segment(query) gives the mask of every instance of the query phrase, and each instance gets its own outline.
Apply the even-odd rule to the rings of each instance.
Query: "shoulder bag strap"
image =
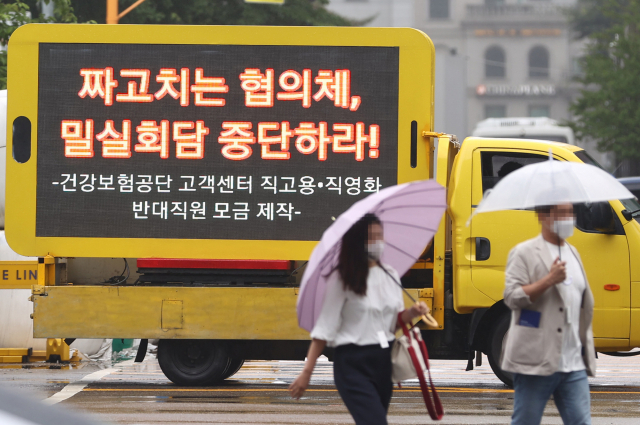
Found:
[[[432,391],[434,395],[435,408],[429,393],[429,387],[427,386],[424,374],[416,353],[411,343],[414,338],[409,331],[401,316],[402,313],[398,313],[398,320],[402,327],[404,335],[408,338],[410,343],[408,349],[412,362],[416,371],[425,405],[430,416],[434,420],[440,420],[443,416],[443,409],[438,395],[433,384],[430,373],[428,361],[428,356],[424,342],[421,338],[417,339],[425,364],[429,373],[429,377]]]
[[[433,403],[429,394],[429,388],[426,384],[426,381],[423,373],[422,368],[417,358],[414,348],[410,345],[408,349],[410,355],[415,369],[417,373],[423,399],[428,412],[430,416],[433,420],[438,420],[442,418],[441,414],[439,415],[434,407]]]
[[[441,419],[444,415],[444,411],[442,406],[441,401],[434,385],[430,371],[428,350],[427,349],[423,339],[418,337],[418,341],[428,373],[430,386],[433,396],[433,401],[435,405],[435,409],[438,416],[437,419]],[[433,420],[434,419],[432,415]]]

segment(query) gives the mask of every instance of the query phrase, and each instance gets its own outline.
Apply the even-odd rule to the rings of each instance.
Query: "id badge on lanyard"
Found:
[[[381,348],[387,348],[389,347],[389,343],[387,340],[386,335],[384,331],[378,331],[377,334]]]

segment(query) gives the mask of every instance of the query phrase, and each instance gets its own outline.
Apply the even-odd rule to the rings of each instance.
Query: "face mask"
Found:
[[[570,218],[568,219],[558,220],[554,222],[552,230],[559,238],[564,240],[573,235],[575,223],[575,219]]]
[[[377,241],[372,243],[368,243],[367,246],[368,257],[377,262],[379,260],[383,252],[385,245],[384,241],[380,240]]]

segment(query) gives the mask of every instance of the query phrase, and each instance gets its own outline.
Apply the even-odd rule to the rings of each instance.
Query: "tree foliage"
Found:
[[[590,29],[586,52],[581,62],[583,73],[577,80],[583,85],[580,95],[572,104],[571,109],[576,118],[571,124],[578,139],[591,138],[597,140],[599,150],[614,152],[619,160],[626,159],[640,160],[640,86],[639,82],[640,70],[640,0],[585,0],[594,3],[603,17],[598,24],[585,24],[589,20],[582,21],[584,30]],[[588,12],[594,16],[597,12]]]
[[[283,25],[306,26],[348,26],[356,23],[327,10],[326,6],[330,0],[286,0],[283,5],[245,3],[245,0],[147,0],[122,18],[119,23],[124,24],[171,24],[194,25]],[[106,0],[70,0],[80,20],[94,20],[103,24],[106,19]],[[134,2],[132,0],[119,0],[119,10],[122,11]]]
[[[622,23],[622,18],[629,4],[629,0],[620,0],[614,1],[604,0],[578,0],[574,7],[567,9],[567,13],[569,20],[577,38],[581,39],[608,29],[617,24]]]
[[[330,0],[286,0],[284,5],[258,4],[245,3],[244,0],[147,0],[120,20],[120,24],[171,24],[194,25],[283,25],[306,26],[346,26],[366,23],[368,20],[351,21],[327,10],[326,6]],[[86,22],[91,23],[106,23],[106,0],[43,0],[47,4],[54,2],[54,17],[47,18],[41,13],[39,0],[9,0],[0,3],[0,43],[4,48],[0,52],[0,89],[6,89],[7,69],[7,57],[6,46],[11,35],[20,26],[29,23],[45,23],[49,22],[66,23]],[[119,0],[119,10],[123,11],[135,1],[132,0]]]
[[[30,23],[49,23],[53,22],[64,23],[76,23],[77,19],[73,12],[70,0],[43,0],[47,4],[53,1],[54,7],[54,16],[48,18],[41,14],[39,8],[38,0],[15,0],[10,2],[4,2],[0,3],[0,44],[3,48],[0,52],[0,89],[6,89],[7,79],[7,44],[13,32],[23,25]]]

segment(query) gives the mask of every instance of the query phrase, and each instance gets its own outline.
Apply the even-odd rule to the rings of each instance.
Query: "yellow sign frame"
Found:
[[[36,203],[39,43],[184,44],[340,46],[399,47],[398,161],[398,183],[430,178],[429,140],[419,137],[417,147],[417,167],[410,168],[411,121],[417,121],[418,131],[432,131],[435,71],[435,50],[432,41],[421,31],[408,28],[304,27],[120,25],[50,24],[29,24],[18,29],[11,37],[8,48],[9,59],[8,76],[8,108],[7,123],[12,123],[18,116],[26,116],[31,122],[31,158],[25,163],[17,163],[12,156],[12,125],[7,125],[6,237],[9,244],[18,253],[29,256],[82,257],[146,257],[303,260],[308,258],[317,241],[229,240],[193,239],[36,237]]]
[[[0,289],[31,289],[33,285],[38,284],[37,274],[38,272],[38,261],[0,261]]]

